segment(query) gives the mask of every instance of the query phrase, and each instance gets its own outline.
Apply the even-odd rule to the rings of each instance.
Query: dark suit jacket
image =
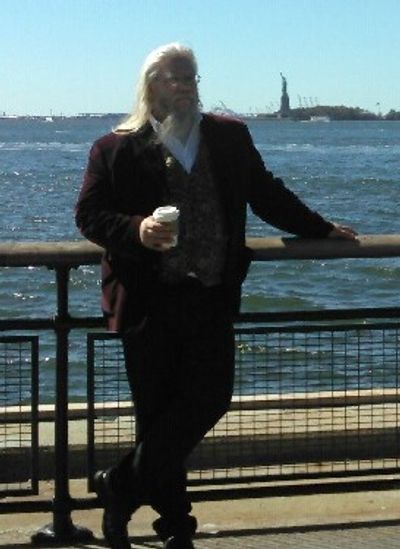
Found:
[[[135,133],[106,135],[94,143],[76,208],[76,223],[85,237],[106,249],[102,263],[102,307],[112,330],[119,330],[141,323],[152,300],[157,295],[158,269],[160,253],[146,249],[140,242],[138,229],[142,218],[150,215],[156,207],[168,203],[165,166],[160,146],[149,122]],[[251,259],[251,252],[244,246],[247,203],[255,214],[265,221],[285,231],[305,237],[326,237],[333,226],[307,207],[277,178],[267,171],[245,125],[239,121],[212,115],[204,115],[201,124],[201,134],[208,148],[222,203],[226,216],[229,239],[223,282],[228,309],[235,315],[240,307],[240,289]]]

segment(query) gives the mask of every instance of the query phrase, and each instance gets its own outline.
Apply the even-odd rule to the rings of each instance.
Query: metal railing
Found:
[[[211,490],[194,492],[194,499],[233,496],[231,489],[212,490],[211,486],[276,480],[282,483],[278,487],[282,492],[293,488],[284,484],[286,480],[374,475],[384,473],[388,485],[399,471],[397,409],[399,400],[397,380],[398,372],[398,331],[399,308],[369,308],[347,311],[324,311],[323,319],[336,321],[333,327],[318,324],[322,317],[319,311],[261,314],[244,314],[238,319],[236,352],[240,375],[255,376],[254,361],[273,363],[273,376],[263,380],[262,390],[253,395],[241,394],[235,396],[231,410],[203,446],[203,456],[194,455],[192,466],[192,486],[209,485]],[[27,446],[32,448],[30,469],[23,457],[24,478],[32,482],[26,492],[13,488],[13,477],[2,480],[12,485],[7,494],[37,493],[37,430],[38,422],[48,416],[55,421],[54,464],[54,500],[6,500],[0,504],[0,512],[52,510],[54,523],[32,538],[35,543],[45,543],[50,538],[57,541],[89,539],[91,533],[72,524],[70,511],[97,506],[96,498],[72,499],[69,491],[70,459],[68,422],[74,414],[81,418],[89,418],[89,477],[103,458],[97,451],[96,429],[102,428],[101,437],[107,436],[105,417],[132,418],[130,404],[114,406],[107,400],[95,396],[95,385],[91,386],[92,396],[83,412],[68,406],[68,348],[71,329],[105,328],[102,317],[74,317],[70,315],[68,286],[70,270],[79,266],[99,264],[102,249],[87,242],[63,242],[0,243],[0,267],[45,266],[55,271],[57,298],[56,313],[53,318],[0,319],[0,330],[4,332],[52,330],[56,338],[56,369],[54,414],[37,403],[37,337],[8,336],[0,341],[4,346],[4,380],[8,365],[32,363],[32,394],[23,406],[10,406],[0,401],[0,428],[4,434],[5,448],[17,426],[28,425],[23,454],[28,455]],[[308,240],[289,238],[249,238],[247,244],[254,250],[256,262],[292,259],[378,258],[400,257],[400,235],[375,236],[360,236],[358,241]],[[335,386],[331,378],[329,389],[320,384],[317,392],[309,382],[300,390],[296,366],[308,356],[304,349],[308,346],[309,352],[331,363],[355,352],[367,354],[372,333],[386,340],[386,346],[373,363],[375,383],[364,387],[359,383],[360,372],[356,370],[345,381],[345,390]],[[107,341],[108,335],[89,335],[89,346],[93,357],[95,342]],[[378,367],[384,361],[393,365],[389,383]],[[349,323],[364,318],[376,319],[368,329]],[[321,483],[302,485],[302,490],[316,491],[329,488]],[[329,418],[331,434],[327,437],[322,425]],[[303,378],[316,375],[317,368],[303,371]],[[128,427],[129,437],[134,437],[134,423],[131,418]],[[17,458],[11,451],[4,453],[2,460]],[[127,438],[123,433],[119,439],[122,451]],[[282,327],[281,323],[289,320],[296,325]],[[309,321],[312,325],[299,327],[299,321]],[[5,381],[4,387],[7,391],[15,383]],[[328,350],[340,346],[337,356]],[[239,495],[249,495],[249,489],[241,489]],[[372,480],[367,478],[362,485],[372,486]],[[28,351],[20,346],[28,341]],[[340,485],[350,487],[350,479]],[[340,339],[334,341],[333,334],[339,334]],[[250,488],[250,493],[255,494],[257,488]],[[354,436],[361,444],[354,444]],[[367,343],[359,344],[363,337]]]
[[[318,321],[312,321],[271,323],[271,318],[264,314],[257,314],[252,323],[239,319],[235,326],[236,352],[235,369],[236,379],[234,396],[229,410],[193,452],[188,463],[188,478],[190,487],[207,487],[207,498],[214,488],[216,496],[222,486],[263,483],[264,487],[277,487],[277,483],[300,481],[314,482],[335,478],[359,480],[377,474],[387,476],[400,472],[400,446],[398,409],[400,398],[398,379],[400,370],[399,349],[400,317],[374,319],[373,323],[354,318],[344,321],[337,311],[334,325],[326,321],[321,313]],[[135,437],[134,410],[130,404],[121,343],[113,334],[89,334],[88,384],[89,428],[89,479],[96,470],[109,467],[129,450]],[[229,496],[236,496],[233,489]]]

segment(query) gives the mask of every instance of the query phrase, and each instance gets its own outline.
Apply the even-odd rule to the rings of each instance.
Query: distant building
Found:
[[[282,80],[282,90],[280,108],[278,115],[282,118],[286,118],[290,116],[290,103],[289,96],[287,92],[287,79],[282,75],[284,74],[280,73]]]

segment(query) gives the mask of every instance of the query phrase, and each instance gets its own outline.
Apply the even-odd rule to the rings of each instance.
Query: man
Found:
[[[137,433],[136,447],[117,465],[96,475],[96,490],[104,506],[103,533],[111,549],[129,549],[127,525],[132,513],[142,504],[149,503],[160,515],[153,525],[167,549],[191,549],[196,526],[186,488],[185,458],[228,409],[233,389],[234,347],[232,319],[239,309],[241,285],[246,275],[251,255],[244,242],[247,203],[260,218],[281,229],[304,237],[355,238],[353,230],[329,222],[308,208],[266,169],[245,125],[239,121],[200,113],[199,106],[197,66],[193,51],[179,44],[170,44],[153,51],[146,60],[139,79],[137,104],[134,113],[112,133],[98,140],[93,146],[76,210],[77,223],[84,236],[105,248],[103,263],[103,308],[111,329],[121,332],[128,378],[135,406]],[[175,234],[172,224],[158,222],[151,213],[160,205],[175,205],[180,209],[178,246],[171,247]]]

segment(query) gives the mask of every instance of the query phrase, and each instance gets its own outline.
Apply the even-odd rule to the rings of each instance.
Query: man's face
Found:
[[[171,114],[183,119],[196,111],[198,103],[198,93],[196,75],[193,67],[188,59],[178,57],[166,61],[161,65],[157,77],[150,83],[150,98],[152,105],[154,115],[161,121]]]

